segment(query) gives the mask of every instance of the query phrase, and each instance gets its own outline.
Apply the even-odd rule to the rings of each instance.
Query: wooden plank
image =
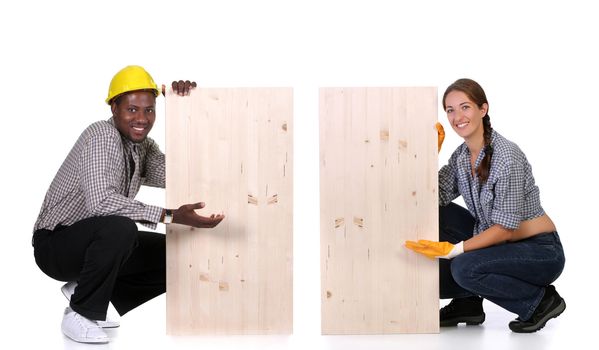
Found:
[[[233,89],[195,89],[190,96],[182,97],[169,93],[166,100],[166,159],[167,163],[166,204],[168,208],[176,208],[183,204],[203,201],[208,206],[200,211],[201,215],[224,212],[227,218],[214,229],[199,229],[173,224],[167,226],[167,334],[290,334],[292,330],[292,160],[293,109],[292,88],[238,88]]]
[[[321,88],[320,93],[320,150],[322,334],[337,334],[435,333],[439,331],[438,267],[437,262],[413,253],[402,246],[407,239],[438,239],[437,146],[435,123],[437,119],[437,89],[423,88]]]

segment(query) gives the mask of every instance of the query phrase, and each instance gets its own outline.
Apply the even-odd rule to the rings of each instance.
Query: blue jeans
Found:
[[[501,244],[464,253],[451,260],[440,259],[440,298],[457,298],[478,295],[516,314],[523,320],[529,320],[544,295],[544,288],[557,279],[563,270],[565,258],[559,235],[555,232],[540,234],[520,241]],[[474,219],[468,211],[455,203],[451,203],[447,206],[439,208],[440,241],[447,241],[454,243],[467,240],[473,236]]]

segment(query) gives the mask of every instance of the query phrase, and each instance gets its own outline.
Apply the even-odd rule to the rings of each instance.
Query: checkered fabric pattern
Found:
[[[544,215],[544,211],[540,203],[539,190],[535,183],[531,167],[524,154],[516,144],[504,138],[497,132],[493,130],[491,141],[493,152],[488,180],[482,185],[477,177],[472,176],[469,150],[465,143],[459,146],[450,157],[448,164],[442,167],[439,172],[439,205],[444,206],[461,195],[466,203],[468,209],[476,220],[473,234],[477,234],[492,226],[498,224],[508,229],[517,229],[522,221],[527,220]],[[475,168],[479,165],[486,154],[483,148],[476,159]]]
[[[108,120],[97,122],[89,126],[79,138],[63,163],[50,186],[33,230],[44,229],[53,230],[58,224],[68,226],[87,217],[115,215],[128,217],[153,229],[159,221],[163,208],[142,203],[134,199],[141,185],[165,188],[165,157],[155,142],[149,138],[137,144],[121,136],[114,124],[113,117]]]

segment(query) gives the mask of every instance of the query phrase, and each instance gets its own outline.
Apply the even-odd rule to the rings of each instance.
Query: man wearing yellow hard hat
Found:
[[[87,343],[104,343],[110,340],[102,328],[119,327],[118,322],[105,319],[110,301],[120,315],[165,292],[166,271],[165,260],[165,235],[154,232],[139,231],[136,222],[153,229],[161,222],[182,224],[200,228],[213,228],[224,219],[224,215],[199,216],[195,211],[204,207],[204,203],[186,204],[177,209],[167,209],[142,203],[134,199],[141,185],[165,188],[165,156],[154,141],[147,137],[156,118],[155,107],[160,90],[148,72],[140,66],[127,66],[118,72],[111,81],[106,102],[111,107],[112,117],[92,124],[84,130],[58,171],[47,193],[34,228],[33,243],[36,263],[44,273],[55,279],[66,282],[61,290],[70,302],[63,315],[62,332],[75,341]],[[179,81],[172,84],[173,90],[180,95],[187,95],[196,84],[189,81]]]

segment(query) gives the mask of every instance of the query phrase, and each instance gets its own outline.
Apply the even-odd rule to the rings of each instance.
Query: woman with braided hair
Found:
[[[486,299],[519,316],[508,324],[512,331],[522,333],[534,332],[544,327],[547,321],[560,315],[565,309],[566,303],[552,284],[563,271],[565,260],[562,246],[555,226],[540,204],[539,188],[535,185],[530,164],[518,146],[493,130],[488,113],[489,105],[483,88],[471,79],[459,79],[446,89],[442,102],[452,128],[465,141],[454,151],[448,163],[439,170],[440,242],[421,240],[417,242],[406,241],[408,248],[432,258],[440,258],[440,298],[454,298],[449,304],[440,310],[440,325],[445,327],[465,323],[469,325],[481,324],[486,319],[481,302]],[[463,198],[468,210],[451,201],[460,196]]]

